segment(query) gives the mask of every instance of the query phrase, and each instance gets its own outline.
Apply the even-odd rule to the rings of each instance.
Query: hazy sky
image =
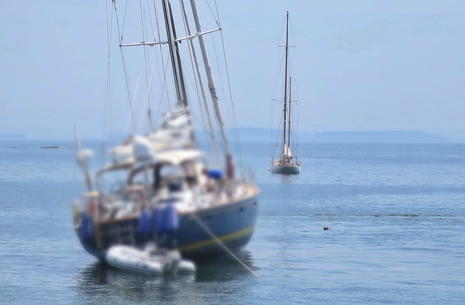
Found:
[[[284,31],[284,13],[287,8],[291,14],[291,42],[298,47],[292,49],[293,74],[296,80],[299,102],[298,108],[300,132],[370,130],[417,130],[441,134],[457,139],[465,139],[465,2],[461,0],[391,0],[275,1],[217,0],[221,12],[232,79],[238,125],[249,127],[277,127],[280,105],[271,99],[280,97],[280,83],[276,81],[282,58],[282,49],[276,47],[282,43]],[[47,137],[70,138],[73,134],[73,126],[77,126],[81,134],[88,137],[127,130],[127,99],[120,69],[113,68],[113,87],[112,120],[104,129],[104,118],[109,119],[105,107],[106,73],[107,64],[105,0],[0,0],[0,133],[20,133],[32,137]],[[117,51],[113,51],[113,61],[120,65]],[[133,77],[129,83],[134,89],[136,81]]]

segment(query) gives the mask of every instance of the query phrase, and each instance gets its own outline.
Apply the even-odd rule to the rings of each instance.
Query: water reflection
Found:
[[[232,282],[253,280],[253,276],[232,258],[223,256],[201,261],[197,265],[197,274],[156,277],[122,271],[100,262],[93,263],[79,272],[76,278],[77,291],[80,298],[97,300],[102,299],[103,304],[119,303],[123,301],[136,301],[142,304],[158,302],[169,302],[175,304],[186,304],[187,299],[191,303],[205,303],[201,296],[207,296],[216,285],[210,285],[221,283],[225,290]],[[237,253],[238,257],[254,270],[253,258],[250,252],[244,250]],[[241,285],[242,289],[247,289],[248,285]],[[190,301],[197,298],[195,302]]]
[[[196,276],[196,281],[202,282],[203,281],[225,281],[237,279],[243,276],[252,276],[247,270],[236,261],[232,258],[228,256],[220,256],[214,258],[197,263],[198,270]],[[259,271],[254,265],[254,261],[251,252],[243,250],[236,253],[237,257],[253,270],[257,272]]]
[[[280,179],[281,183],[288,184],[292,183],[293,182],[297,179],[298,175],[292,174],[280,174]]]

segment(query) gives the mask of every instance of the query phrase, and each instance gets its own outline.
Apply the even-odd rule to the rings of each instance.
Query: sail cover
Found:
[[[179,109],[174,111],[166,113],[164,119],[159,128],[149,133],[147,137],[139,136],[134,136],[125,141],[121,144],[113,148],[111,152],[113,159],[113,163],[126,163],[135,160],[139,161],[146,160],[154,160],[161,156],[165,156],[168,162],[173,163],[178,163],[177,159],[181,160],[185,158],[179,158],[181,150],[193,151],[194,145],[192,133],[193,132],[189,116],[186,110]],[[166,153],[176,151],[174,154],[168,154]],[[169,161],[173,156],[172,162]]]
[[[193,147],[192,127],[188,113],[184,110],[178,110],[166,113],[160,128],[150,133],[148,136],[155,151],[160,151],[178,149]]]
[[[292,158],[292,153],[290,147],[287,146],[287,144],[284,144],[283,153],[283,155],[287,157]]]

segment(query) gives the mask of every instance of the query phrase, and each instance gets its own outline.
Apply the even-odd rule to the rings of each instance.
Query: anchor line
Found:
[[[195,213],[191,213],[194,219],[199,225],[220,247],[241,265],[248,271],[256,277],[259,278],[259,275],[254,271],[245,263],[238,257],[220,240],[206,225]]]

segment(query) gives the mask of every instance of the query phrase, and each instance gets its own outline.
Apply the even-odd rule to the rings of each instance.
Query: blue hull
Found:
[[[217,237],[227,246],[232,249],[240,248],[246,245],[252,236],[255,228],[258,206],[257,195],[244,200],[200,211],[195,214],[208,228]],[[78,229],[77,234],[83,246],[89,253],[102,260],[105,260],[105,254],[107,249],[112,246],[118,244],[141,246],[150,241],[156,241],[156,232],[143,236],[137,233],[137,229],[139,220],[135,218],[108,223],[102,223],[93,229],[93,233],[86,236]],[[195,217],[191,213],[181,214],[178,229],[170,238],[174,241],[184,257],[195,259],[216,255],[224,253],[224,251],[217,243],[199,224]]]

